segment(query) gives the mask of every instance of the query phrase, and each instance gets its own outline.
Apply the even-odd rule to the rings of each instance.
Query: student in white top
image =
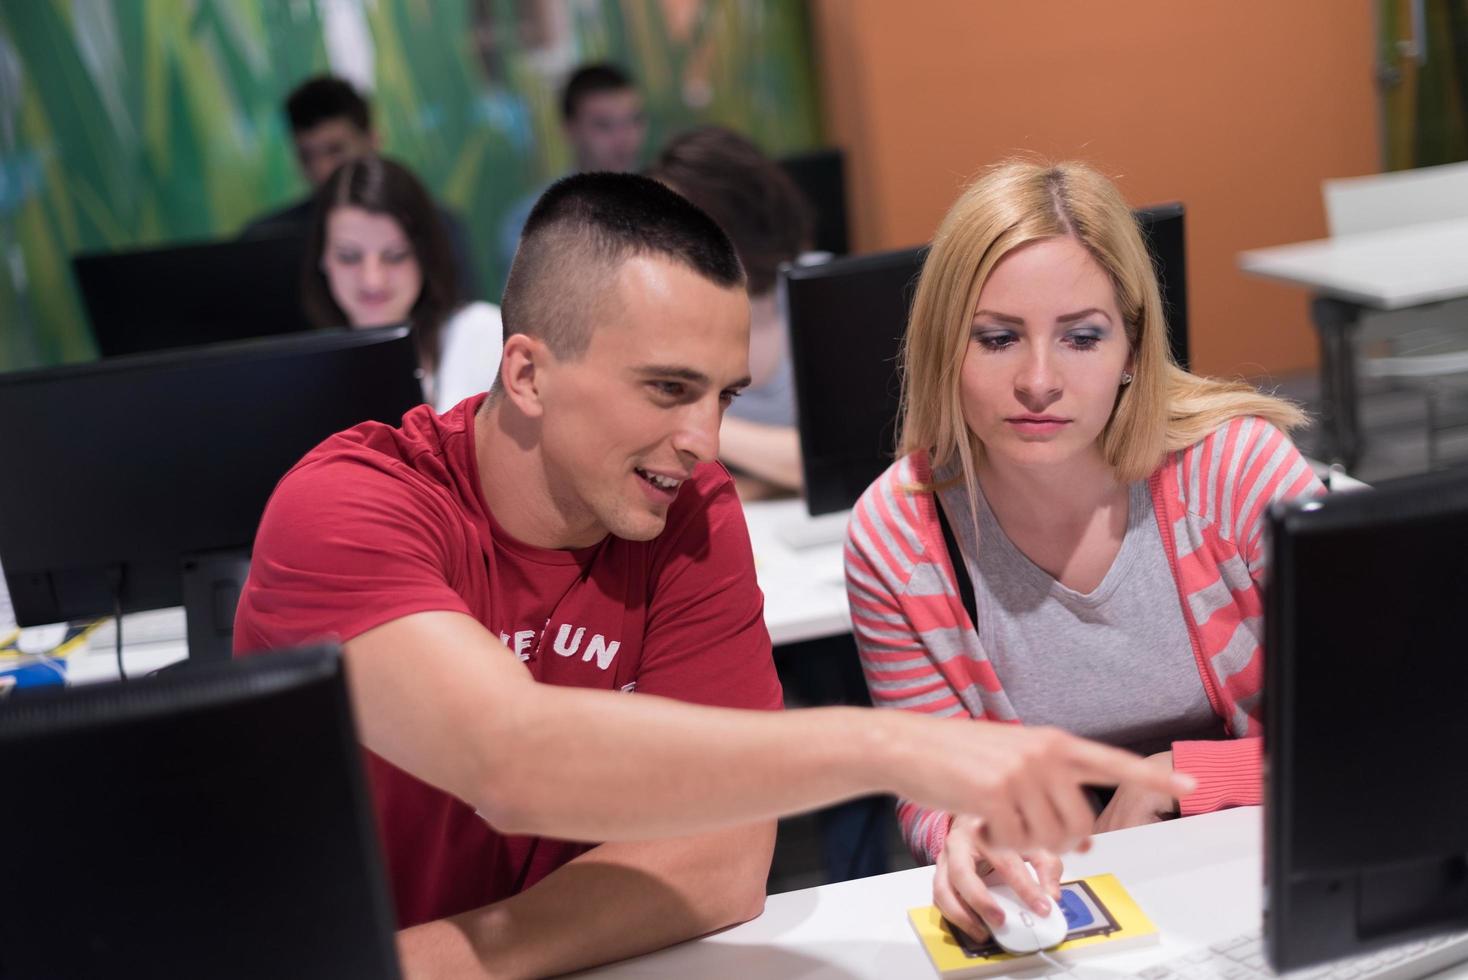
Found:
[[[466,397],[487,390],[498,371],[502,345],[500,309],[486,302],[462,302],[448,240],[436,206],[417,178],[406,167],[383,157],[365,156],[338,167],[318,193],[308,237],[303,299],[308,317],[316,326],[366,328],[410,322],[419,353],[425,399],[441,413]]]

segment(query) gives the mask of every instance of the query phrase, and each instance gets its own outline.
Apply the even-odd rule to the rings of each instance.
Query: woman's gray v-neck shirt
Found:
[[[976,543],[967,494],[961,483],[939,495],[965,560],[976,598],[978,637],[1018,718],[1028,725],[1053,725],[1082,736],[1147,754],[1168,749],[1173,740],[1224,738],[1224,726],[1209,704],[1183,617],[1177,585],[1166,556],[1146,481],[1129,486],[1127,527],[1120,550],[1101,583],[1087,595],[1069,589],[1027,558],[1004,532],[979,490]]]

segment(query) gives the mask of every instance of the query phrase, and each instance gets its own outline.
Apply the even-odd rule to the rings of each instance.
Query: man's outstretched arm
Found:
[[[1070,850],[1090,834],[1089,806],[1079,806],[1083,784],[1112,785],[1128,779],[1177,796],[1192,789],[1189,777],[1158,771],[1134,755],[1047,729],[854,708],[825,708],[775,713],[695,706],[663,698],[538,684],[508,650],[475,620],[458,612],[427,612],[405,616],[363,633],[346,644],[347,670],[362,741],[386,760],[474,806],[500,831],[589,841],[638,840],[698,833],[801,811],[860,795],[889,791],[945,811],[983,816],[994,844]]]

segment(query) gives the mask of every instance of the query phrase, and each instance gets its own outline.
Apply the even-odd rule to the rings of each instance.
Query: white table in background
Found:
[[[766,623],[774,646],[847,633],[851,628],[844,578],[843,550],[849,511],[809,517],[802,499],[750,502],[744,508],[755,560],[758,583],[764,595]]]
[[[1243,252],[1238,257],[1239,268],[1246,273],[1306,287],[1315,293],[1311,314],[1320,340],[1322,395],[1325,407],[1324,428],[1330,443],[1327,461],[1341,461],[1351,470],[1359,458],[1361,442],[1357,400],[1355,335],[1363,309],[1399,310],[1468,297],[1468,219],[1452,219]]]

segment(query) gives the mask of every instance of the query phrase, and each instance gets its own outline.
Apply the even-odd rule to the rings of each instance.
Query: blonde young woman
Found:
[[[1131,211],[1112,183],[1085,165],[1013,162],[990,169],[960,197],[938,229],[917,292],[905,345],[904,413],[899,458],[868,490],[855,508],[846,548],[847,582],[857,641],[875,704],[929,713],[1054,726],[1147,754],[1154,765],[1197,776],[1198,789],[1178,801],[1124,783],[1096,817],[1097,832],[1259,801],[1263,516],[1270,501],[1323,491],[1284,431],[1304,422],[1299,409],[1240,384],[1199,378],[1170,362],[1157,280]],[[1019,855],[989,848],[976,821],[902,803],[898,814],[915,855],[937,864],[934,901],[951,921],[978,937],[1003,919],[983,879],[1003,879],[1042,913],[1058,894],[1059,860],[1049,853],[1028,854],[1040,882],[1025,871]]]

